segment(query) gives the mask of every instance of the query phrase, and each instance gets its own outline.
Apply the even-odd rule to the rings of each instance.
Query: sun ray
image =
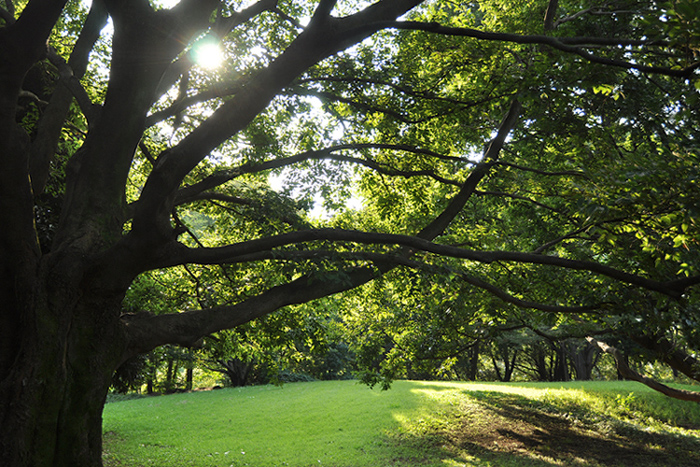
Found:
[[[194,44],[192,51],[192,57],[194,62],[201,67],[208,70],[213,70],[219,67],[223,63],[224,55],[218,40],[211,36],[206,36]]]

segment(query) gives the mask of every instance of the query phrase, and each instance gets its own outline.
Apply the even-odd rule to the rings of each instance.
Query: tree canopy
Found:
[[[101,409],[115,369],[129,358],[167,344],[197,347],[206,336],[266,317],[273,330],[275,311],[355,289],[347,319],[362,333],[376,319],[413,353],[432,347],[454,352],[479,334],[520,327],[556,329],[592,339],[614,354],[614,343],[631,342],[648,355],[696,379],[698,341],[698,179],[700,5],[693,1],[581,1],[317,0],[199,1],[95,0],[89,5],[79,1],[6,0],[0,10],[0,298],[3,304],[0,321],[0,458],[14,465],[100,465]],[[146,309],[134,309],[127,294],[149,294],[149,283],[195,284],[188,295],[174,284],[167,305],[154,299]],[[299,326],[298,314],[277,330]],[[379,341],[367,341],[367,349],[378,349]]]

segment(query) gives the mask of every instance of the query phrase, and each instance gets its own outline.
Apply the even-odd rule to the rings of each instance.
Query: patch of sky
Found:
[[[288,193],[293,199],[299,199],[311,195],[312,199],[312,208],[309,214],[310,218],[315,219],[328,220],[332,218],[337,214],[346,210],[361,210],[363,207],[363,200],[354,187],[356,184],[356,179],[351,180],[350,195],[345,201],[344,208],[340,209],[334,209],[329,206],[320,189],[320,183],[315,187],[304,187],[288,189],[292,179],[296,178],[294,168],[286,168],[278,173],[270,173],[268,176],[268,183],[273,190],[279,193]],[[337,169],[332,162],[326,161],[320,161],[321,164],[327,165],[329,170]]]
[[[181,0],[155,0],[150,2],[158,8],[159,7],[165,9],[169,9],[173,7],[178,4]]]
[[[574,115],[584,117],[582,116],[586,116],[586,113],[584,109],[578,108],[574,108],[572,112]]]
[[[311,218],[329,219],[342,210],[358,210],[362,208],[362,199],[355,193],[356,179],[353,167],[349,164],[341,164],[333,161],[317,160],[301,167],[295,166],[273,172],[268,175],[268,181],[272,189],[297,200],[306,199],[312,203],[313,207],[310,213]],[[300,96],[307,110],[293,118],[286,130],[301,135],[306,131],[305,127],[312,123],[323,134],[318,134],[312,149],[319,150],[338,145],[345,135],[345,128],[336,118],[324,112],[323,103],[318,98],[311,96]],[[285,152],[292,154],[306,151],[308,148],[296,147],[288,147]],[[327,187],[337,187],[332,190]]]

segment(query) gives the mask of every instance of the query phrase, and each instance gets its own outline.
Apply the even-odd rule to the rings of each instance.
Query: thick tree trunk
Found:
[[[64,355],[78,352],[80,345],[72,339],[54,339],[53,344],[44,349],[37,348],[45,344],[39,343],[17,362],[18,367],[0,387],[0,398],[8,404],[2,409],[2,423],[0,430],[2,465],[19,467],[64,466],[101,466],[101,439],[102,411],[114,366],[104,361],[111,358],[102,352],[79,356]]]
[[[76,287],[54,282],[51,287],[37,287],[34,297],[34,306],[18,330],[18,345],[13,355],[13,363],[7,371],[1,375],[0,398],[4,403],[0,409],[0,465],[17,467],[80,466],[101,466],[101,440],[102,410],[113,373],[120,362],[124,343],[114,305],[119,306],[119,300],[108,303],[80,295]]]

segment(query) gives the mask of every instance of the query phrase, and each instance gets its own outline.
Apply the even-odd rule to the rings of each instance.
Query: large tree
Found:
[[[128,358],[166,344],[197,346],[210,333],[239,326],[283,308],[356,288],[400,267],[440,270],[511,303],[550,312],[601,311],[616,291],[683,299],[697,282],[695,225],[685,215],[692,198],[660,196],[639,179],[630,190],[640,194],[608,217],[579,216],[585,199],[624,191],[610,167],[625,159],[647,169],[642,152],[655,150],[649,164],[674,163],[658,177],[674,176],[693,194],[697,143],[692,110],[698,41],[693,32],[698,7],[690,0],[657,5],[647,2],[463,2],[415,0],[341,1],[334,0],[182,1],[168,9],[148,0],[94,0],[88,14],[82,4],[56,0],[5,1],[0,15],[0,319],[0,462],[11,466],[101,465],[101,413],[114,371]],[[215,269],[226,294],[216,293],[203,281],[188,309],[172,313],[124,310],[122,304],[129,287],[141,273],[185,267]],[[510,264],[571,270],[586,282],[579,295],[551,305],[543,296],[528,299],[521,275],[507,277],[504,267],[480,279],[473,265]],[[354,182],[366,200],[367,212],[341,215],[334,224],[308,220],[285,196],[323,195],[329,208],[340,208]],[[496,199],[528,200],[530,208],[555,213],[528,229],[475,202],[487,194],[482,184],[502,180]],[[197,49],[210,41],[225,49],[226,67],[208,73],[196,61]],[[524,192],[516,191],[522,173],[559,181],[557,205],[534,199],[548,194],[522,177]],[[585,150],[620,152],[620,159],[594,158],[589,165],[596,182],[577,186],[574,172],[587,162]],[[656,253],[669,241],[688,250],[660,257],[660,269],[645,268],[640,248]],[[599,113],[602,104],[620,95],[623,81],[628,113],[614,121]],[[277,196],[265,187],[268,172],[287,169],[288,190]],[[631,241],[603,251],[600,231],[611,232],[614,223]],[[510,133],[521,145],[522,157],[506,161],[499,158]],[[495,242],[492,227],[513,227],[519,240]],[[649,132],[634,133],[649,122],[633,119],[634,102],[654,120]],[[211,224],[213,206],[228,213],[228,221]],[[202,229],[231,231],[201,240]],[[656,99],[646,91],[653,84],[662,90]],[[653,229],[655,221],[666,222],[667,230]],[[639,207],[647,203],[655,209],[651,215]],[[635,82],[648,84],[635,96]],[[551,144],[537,146],[546,133]]]

